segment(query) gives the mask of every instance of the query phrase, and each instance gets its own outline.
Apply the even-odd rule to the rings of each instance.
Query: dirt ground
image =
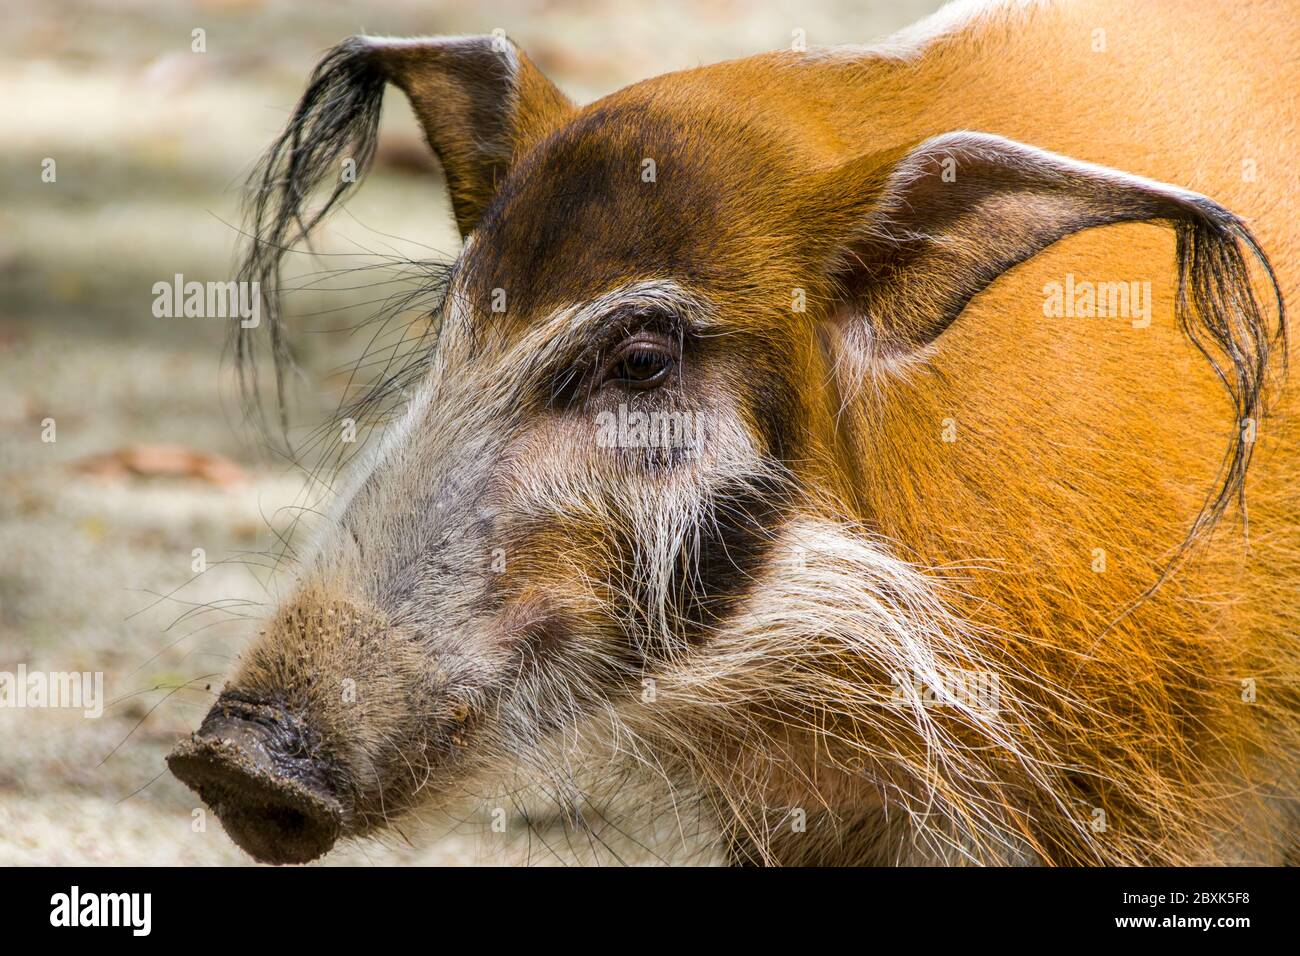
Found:
[[[805,29],[810,45],[870,41],[911,22],[937,4],[928,0],[850,0],[828,3],[657,2],[485,3],[400,0],[295,4],[257,0],[9,0],[0,37],[0,138],[0,481],[0,671],[102,672],[107,706],[97,720],[68,709],[0,709],[0,864],[246,864],[215,821],[196,826],[197,798],[163,771],[162,755],[201,719],[236,651],[276,593],[270,555],[304,499],[301,473],[260,446],[237,412],[225,319],[154,318],[152,285],[178,274],[201,281],[229,279],[238,232],[238,185],[283,122],[319,53],[350,33],[457,34],[505,29],[567,91],[583,102],[647,75],[790,44],[792,30]],[[299,273],[362,265],[378,284],[389,256],[418,260],[454,256],[458,245],[436,170],[429,166],[405,104],[393,98],[386,107],[380,162],[370,182],[319,237],[320,259],[298,262]],[[290,309],[304,334],[295,434],[304,436],[343,392],[346,366],[363,345],[348,329],[375,312],[378,288],[337,281],[295,295]],[[326,864],[551,862],[543,842],[495,841],[479,820],[410,844],[348,846],[330,855]],[[122,450],[159,444],[182,448],[179,464],[148,449],[135,461]],[[203,468],[203,455],[223,456],[238,468],[228,475]],[[205,53],[191,50],[195,29],[204,30]],[[195,574],[195,549],[202,549],[208,570]],[[53,159],[54,182],[41,178]]]

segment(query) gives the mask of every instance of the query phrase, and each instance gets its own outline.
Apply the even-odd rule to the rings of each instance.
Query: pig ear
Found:
[[[834,243],[827,268],[837,291],[838,314],[846,320],[863,322],[877,349],[909,351],[932,340],[955,321],[970,300],[1008,270],[1074,232],[1114,223],[1153,220],[1172,224],[1179,237],[1178,261],[1183,279],[1232,279],[1249,295],[1241,245],[1267,266],[1267,261],[1242,221],[1208,198],[1183,189],[1079,161],[988,134],[959,132],[940,135],[892,155],[864,157],[834,171],[817,186],[823,202],[842,203],[836,216],[842,237]],[[1239,307],[1222,316],[1204,316],[1203,322],[1228,324],[1210,331],[1234,352],[1237,337],[1256,338],[1261,331],[1251,320],[1262,320],[1253,306],[1243,315]],[[1208,291],[1199,286],[1183,293]]]
[[[1131,221],[1160,221],[1173,227],[1177,237],[1178,292],[1175,307],[1180,327],[1211,363],[1232,396],[1239,421],[1259,415],[1270,351],[1280,342],[1281,362],[1285,362],[1285,320],[1280,290],[1266,256],[1242,221],[1212,200],[1192,192],[981,133],[955,131],[888,155],[865,156],[821,177],[810,204],[832,236],[826,263],[834,291],[833,317],[851,348],[885,357],[909,353],[933,340],[959,318],[967,303],[1002,274],[1066,236],[1091,227]],[[1227,483],[1209,509],[1217,517],[1231,491],[1239,490],[1250,451],[1238,442],[1229,452]],[[1261,264],[1277,309],[1276,324],[1266,318],[1254,295],[1247,255]]]
[[[384,90],[390,82],[405,93],[444,171],[461,236],[471,233],[516,157],[568,117],[574,106],[504,35],[470,37],[393,39],[359,36],[348,39],[329,52],[317,66],[285,129],[249,180],[248,245],[239,278],[258,283],[276,364],[277,392],[283,400],[283,369],[290,361],[279,321],[278,285],[280,260],[294,244],[304,239],[364,175],[374,157]],[[241,369],[247,364],[253,340],[241,331],[236,347]],[[322,200],[309,210],[308,202],[319,190]]]
[[[471,233],[516,156],[556,126],[574,109],[572,104],[509,39],[501,35],[458,38],[402,39],[359,38],[372,69],[404,91],[445,173],[461,235]]]
[[[364,174],[373,157],[384,88],[390,82],[404,91],[446,176],[457,221],[462,236],[472,231],[514,158],[572,112],[572,103],[503,35],[463,37],[396,39],[357,36],[333,48],[319,63],[282,136],[275,142],[250,182],[254,216],[254,238],[280,246],[304,236]],[[333,186],[323,206],[306,217],[302,206],[313,190],[326,185]]]

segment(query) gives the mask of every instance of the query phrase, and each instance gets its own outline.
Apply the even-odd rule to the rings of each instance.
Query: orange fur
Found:
[[[939,298],[946,276],[1006,239],[1003,219],[1050,213],[1051,190],[995,197],[984,229],[935,226],[955,256],[901,282],[906,309],[869,316],[826,264],[862,272],[869,292],[895,274],[844,249],[846,230],[881,207],[898,165],[939,135],[970,129],[1205,195],[1249,225],[1290,301],[1300,268],[1294,176],[1300,32],[1281,3],[1132,4],[992,4],[924,42],[760,56],[652,79],[577,110],[518,55],[512,74],[474,43],[349,41],[327,63],[404,86],[444,165],[468,246],[453,275],[444,335],[404,424],[339,507],[307,572],[307,605],[368,608],[435,659],[448,653],[465,668],[453,690],[475,707],[419,765],[426,775],[561,747],[548,766],[566,765],[572,738],[589,734],[703,795],[738,862],[1276,863],[1296,860],[1300,748],[1300,515],[1297,395],[1283,380],[1285,336],[1225,334],[1219,347],[1250,352],[1220,378],[1183,333],[1215,325],[1218,305],[1256,316],[1236,273],[1212,272],[1190,315],[1175,308],[1187,235],[1115,216],[1014,261],[922,344],[911,316]],[[697,460],[594,450],[591,421],[557,407],[558,376],[532,381],[599,320],[617,330],[631,312],[688,314],[703,330],[692,345],[697,378],[662,403],[705,415],[717,438]],[[255,215],[280,227],[249,259],[254,275],[272,276],[303,194],[330,169],[327,151],[294,165],[298,141],[285,135],[268,162]],[[1045,294],[1068,274],[1089,282],[1150,282],[1151,322],[1045,315]],[[997,715],[958,705],[932,708],[914,690],[887,691],[901,670],[927,683],[958,672],[996,672],[1002,683]],[[1242,510],[1204,509],[1224,480],[1224,454],[1244,428],[1252,457]],[[278,659],[311,635],[296,627],[262,641],[238,681],[274,693]],[[389,775],[373,781],[405,808],[425,784],[402,778],[402,747],[385,739]],[[342,143],[349,128],[308,98],[292,128]],[[473,537],[489,524],[516,551],[498,581],[474,563],[494,540]],[[1250,374],[1267,375],[1263,418],[1235,421],[1244,385]],[[456,536],[429,516],[435,502],[464,513]],[[478,137],[481,105],[495,95],[508,105]],[[660,160],[655,186],[637,181],[638,161],[649,152]],[[815,821],[806,832],[784,829],[793,808]],[[353,781],[362,810],[375,803],[370,781]],[[1264,312],[1272,307],[1263,268],[1253,275]],[[663,692],[647,702],[632,692],[646,678]],[[488,303],[502,286],[512,304],[500,315]],[[793,291],[809,292],[808,312],[791,312]],[[403,668],[422,670],[403,642]]]

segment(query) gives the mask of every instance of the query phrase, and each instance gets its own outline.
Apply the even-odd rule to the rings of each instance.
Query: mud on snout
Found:
[[[342,837],[366,835],[410,807],[419,790],[455,773],[460,766],[472,708],[471,674],[454,663],[454,652],[431,653],[415,635],[392,625],[379,611],[331,595],[329,590],[315,587],[301,592],[260,632],[238,670],[196,732],[179,744],[167,758],[169,769],[207,804],[234,842],[261,863],[306,863],[327,853]]]

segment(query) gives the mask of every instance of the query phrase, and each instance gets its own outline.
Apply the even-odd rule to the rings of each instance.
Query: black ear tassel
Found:
[[[247,189],[247,245],[238,274],[241,281],[259,283],[263,318],[270,335],[282,429],[287,430],[284,408],[285,371],[293,362],[281,321],[278,290],[281,257],[308,234],[366,174],[374,158],[386,78],[364,38],[352,37],[332,49],[317,66],[286,127],[249,178]],[[259,411],[253,329],[239,328],[235,348],[242,395],[247,407]],[[314,192],[331,180],[335,184],[323,205],[308,213],[307,204]],[[344,160],[350,160],[348,175],[344,175]]]

